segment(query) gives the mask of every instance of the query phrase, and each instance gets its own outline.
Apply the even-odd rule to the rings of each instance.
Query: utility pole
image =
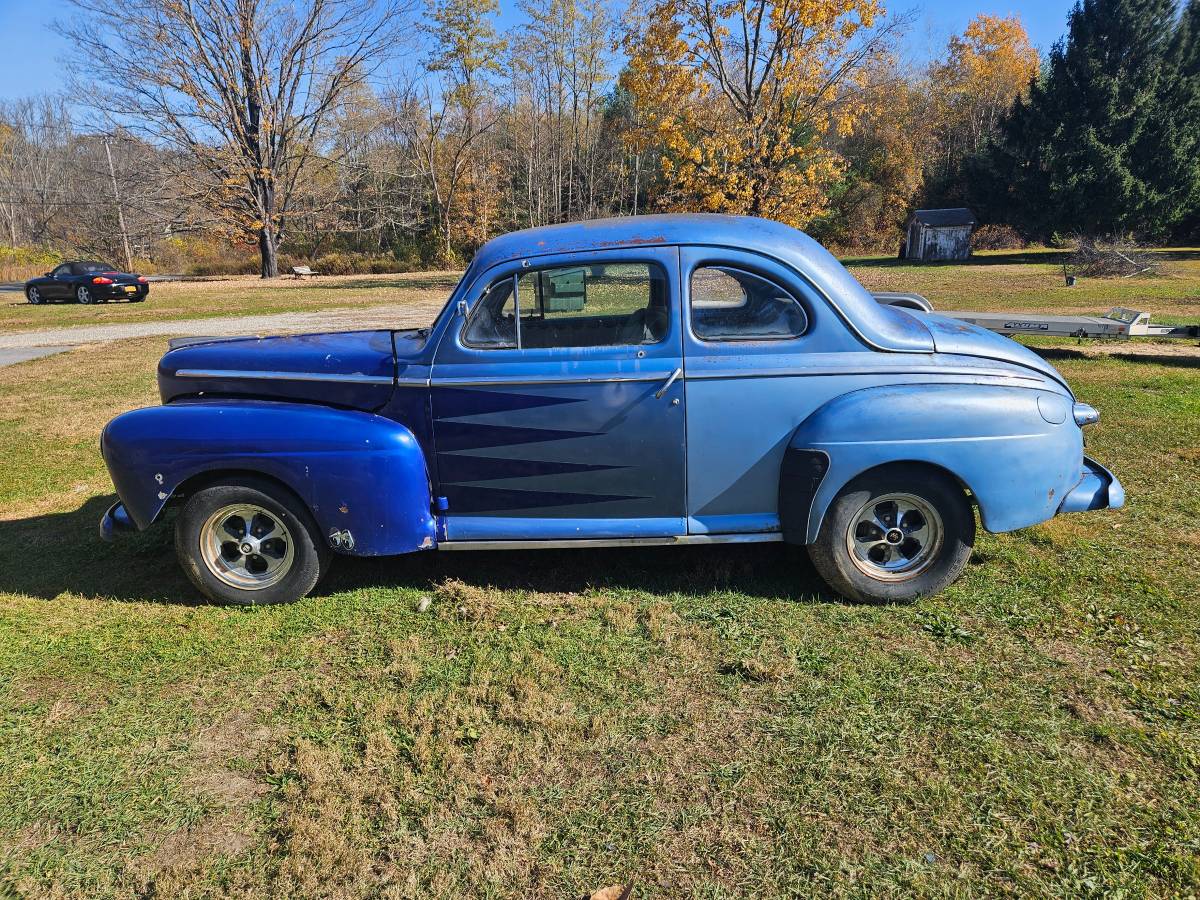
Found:
[[[118,222],[125,258],[125,272],[133,272],[133,263],[131,250],[116,177],[111,153],[110,140],[106,135],[103,139],[117,212]]]

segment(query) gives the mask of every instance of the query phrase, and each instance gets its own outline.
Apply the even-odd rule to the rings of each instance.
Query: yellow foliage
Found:
[[[871,57],[857,41],[884,11],[879,0],[749,0],[713,4],[704,0],[658,0],[649,10],[643,31],[626,39],[629,63],[621,82],[645,114],[643,127],[631,135],[631,143],[661,147],[665,188],[658,204],[669,209],[689,209],[761,215],[802,227],[827,207],[827,186],[839,177],[846,165],[827,145],[829,137],[850,134],[865,105],[856,89],[861,81],[861,62]]]
[[[1039,58],[1018,16],[1000,17],[982,14],[970,22],[962,35],[950,38],[945,61],[933,67],[931,74],[938,106],[937,119],[947,135],[948,151],[954,153],[978,151],[994,131],[1000,119],[1018,97],[1026,93],[1039,68]]]

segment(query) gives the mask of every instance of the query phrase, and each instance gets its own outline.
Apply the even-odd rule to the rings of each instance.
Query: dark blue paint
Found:
[[[364,331],[343,333],[247,338],[188,344],[165,353],[159,365],[160,394],[164,403],[199,395],[309,401],[359,409],[378,409],[389,400],[398,368],[391,331]],[[284,380],[276,377],[245,377],[257,372],[275,374],[311,374],[326,378],[340,377],[381,379],[377,382]],[[200,378],[178,376],[178,371],[226,371],[237,375]]]
[[[114,483],[130,518],[142,529],[152,524],[170,496],[185,482],[207,473],[234,472],[262,474],[283,483],[306,503],[323,535],[348,529],[354,535],[356,555],[396,554],[434,545],[434,529],[426,471],[420,447],[409,430],[385,418],[368,413],[303,404],[245,400],[184,402],[132,411],[109,422],[102,435],[101,449]]]

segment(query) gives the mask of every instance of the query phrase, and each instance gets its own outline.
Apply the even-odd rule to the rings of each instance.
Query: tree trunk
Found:
[[[272,224],[268,221],[259,230],[259,247],[261,266],[261,276],[264,280],[278,277],[278,238]]]

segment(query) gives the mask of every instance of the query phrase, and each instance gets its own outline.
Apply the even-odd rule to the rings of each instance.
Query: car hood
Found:
[[[1064,378],[1053,366],[1029,349],[1012,339],[960,320],[935,314],[912,311],[912,315],[924,323],[929,330],[937,353],[962,355],[992,359],[1034,370],[1060,384],[1069,391],[1069,387]]]
[[[393,391],[398,367],[397,350],[402,354],[401,368],[407,368],[424,346],[424,331],[366,331],[225,339],[205,338],[177,340],[160,362],[158,372],[160,392],[163,402],[199,396],[244,396],[312,402],[361,409],[377,409],[385,404]]]

